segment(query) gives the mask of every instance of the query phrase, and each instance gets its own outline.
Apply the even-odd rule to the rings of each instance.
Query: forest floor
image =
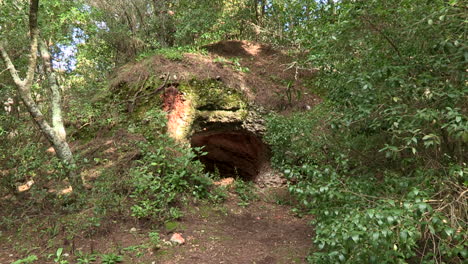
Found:
[[[123,263],[143,263],[147,264],[158,263],[266,263],[306,263],[305,259],[309,252],[311,243],[312,228],[309,224],[310,217],[301,218],[294,215],[288,205],[287,191],[283,187],[257,190],[257,199],[250,201],[249,205],[242,205],[240,199],[235,193],[229,192],[227,199],[223,203],[215,204],[204,202],[184,207],[184,216],[173,222],[167,222],[158,230],[161,240],[161,248],[154,249],[147,234],[156,231],[146,224],[132,219],[114,219],[102,226],[101,230],[107,230],[88,237],[83,234],[64,234],[59,227],[53,230],[57,225],[43,225],[36,221],[17,222],[18,231],[4,232],[0,237],[0,263],[11,263],[26,256],[37,255],[40,260],[33,263],[59,263],[54,261],[56,249],[64,248],[61,259],[69,261],[64,263],[88,263],[78,261],[78,255],[89,256],[96,253],[96,263],[103,263],[103,256],[118,255],[123,257]],[[185,240],[185,244],[175,245],[168,242],[173,233],[180,233]]]
[[[106,264],[121,263],[167,264],[180,263],[200,264],[207,263],[254,263],[258,264],[291,263],[305,263],[312,243],[313,229],[310,224],[311,216],[298,217],[289,205],[293,204],[286,187],[248,189],[251,198],[247,201],[241,199],[232,186],[227,188],[225,201],[215,203],[211,201],[186,202],[181,206],[183,215],[175,221],[157,223],[157,220],[140,220],[121,210],[131,210],[109,195],[113,191],[119,192],[126,173],[141,156],[136,143],[145,141],[143,136],[130,133],[125,129],[112,128],[115,124],[111,122],[105,127],[94,127],[88,124],[74,124],[77,128],[69,134],[76,139],[70,143],[72,148],[84,161],[80,166],[82,176],[91,183],[100,180],[108,186],[110,191],[90,191],[86,206],[71,203],[65,199],[48,199],[66,185],[46,179],[53,172],[41,167],[37,174],[35,185],[30,191],[14,195],[0,196],[0,264],[47,263],[102,263]],[[313,93],[309,93],[301,79],[313,78],[314,72],[298,68],[288,55],[261,44],[242,41],[228,41],[208,46],[209,55],[185,54],[183,60],[171,60],[159,55],[125,66],[113,81],[115,85],[123,83],[136,83],[140,80],[167,73],[177,76],[177,81],[197,76],[201,79],[220,79],[228,85],[243,91],[250,101],[267,109],[274,109],[284,112],[308,109],[322,100]],[[178,245],[169,243],[171,236],[176,233],[185,238],[185,243]],[[102,202],[110,212],[94,212],[100,208],[94,202]],[[93,199],[92,193],[103,195]]]

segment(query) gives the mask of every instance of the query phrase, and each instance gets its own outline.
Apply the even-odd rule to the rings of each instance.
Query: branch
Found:
[[[31,39],[30,48],[30,55],[27,73],[25,78],[23,81],[19,76],[17,71],[8,54],[5,49],[5,42],[0,41],[0,51],[2,58],[6,65],[15,83],[20,90],[24,91],[29,89],[32,84],[34,76],[37,60],[38,40],[39,30],[37,24],[38,10],[39,0],[31,0],[30,4],[29,23]]]
[[[402,56],[398,48],[392,39],[386,35],[370,21],[371,20],[364,16],[363,15],[364,20],[369,24],[372,29],[373,29],[385,38],[385,39],[392,47],[396,52],[401,59],[402,57]]]
[[[0,76],[1,75],[6,71],[9,69],[7,68],[5,69],[4,70],[0,72]]]
[[[3,60],[7,67],[7,69],[10,73],[10,74],[14,81],[17,86],[22,86],[24,85],[24,81],[20,78],[16,69],[9,56],[4,47],[4,42],[0,42],[0,52]]]

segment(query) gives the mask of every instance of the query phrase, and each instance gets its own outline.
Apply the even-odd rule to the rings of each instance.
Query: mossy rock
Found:
[[[185,93],[193,96],[193,104],[196,109],[202,111],[214,111],[218,110],[233,111],[241,110],[247,108],[246,100],[242,94],[235,89],[230,88],[224,85],[222,82],[214,80],[196,80],[194,79],[184,84],[179,85],[179,90]]]
[[[201,130],[216,126],[244,127],[245,124],[257,123],[252,118],[252,111],[249,106],[247,98],[238,90],[229,87],[221,81],[210,79],[200,80],[194,78],[188,81],[181,81],[177,84],[172,83],[182,95],[185,102],[188,102],[188,107],[184,110],[184,126],[179,129],[175,137],[180,140],[188,138],[191,133],[195,133]],[[136,122],[143,121],[147,118],[147,113],[163,107],[164,100],[160,93],[144,97],[137,104],[131,115],[131,119]],[[139,90],[134,87],[145,86],[141,93],[145,93],[150,94],[161,85],[160,79],[155,76],[146,80],[146,83],[132,84],[132,88],[128,88],[122,92],[129,92],[127,98]]]

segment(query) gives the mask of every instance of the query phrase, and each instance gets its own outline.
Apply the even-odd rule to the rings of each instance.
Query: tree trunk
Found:
[[[75,166],[73,156],[68,144],[65,139],[65,132],[61,115],[60,103],[61,101],[58,83],[50,63],[50,56],[47,50],[41,50],[49,80],[49,85],[52,92],[51,98],[53,117],[53,124],[59,128],[51,127],[38,107],[31,94],[31,87],[34,80],[35,70],[37,63],[37,59],[39,30],[37,24],[37,20],[39,0],[31,0],[30,4],[29,23],[31,40],[30,45],[30,55],[26,77],[23,81],[19,75],[6,50],[3,42],[0,42],[0,50],[1,56],[7,67],[17,87],[18,94],[35,122],[49,142],[51,143],[56,152],[57,156],[62,162],[68,166],[69,170],[69,177],[73,188],[77,191],[83,188],[79,175],[74,172]],[[49,58],[46,59],[48,54]]]
[[[55,132],[60,139],[64,141],[66,140],[66,129],[65,131],[62,115],[61,102],[62,102],[60,93],[61,89],[60,85],[59,85],[57,76],[55,71],[53,70],[51,62],[51,57],[46,44],[42,39],[39,46],[40,48],[40,53],[43,60],[44,67],[44,71],[47,77],[51,96],[52,121],[52,127]]]

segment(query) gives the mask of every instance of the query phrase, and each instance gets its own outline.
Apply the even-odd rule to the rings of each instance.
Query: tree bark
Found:
[[[49,52],[48,47],[44,41],[40,40],[39,48],[42,59],[43,60],[44,70],[48,80],[48,85],[50,90],[51,98],[52,121],[52,125],[53,129],[59,138],[64,141],[66,140],[66,131],[64,125],[62,114],[61,103],[62,103],[61,90],[56,73],[53,69],[51,61],[51,56]]]

